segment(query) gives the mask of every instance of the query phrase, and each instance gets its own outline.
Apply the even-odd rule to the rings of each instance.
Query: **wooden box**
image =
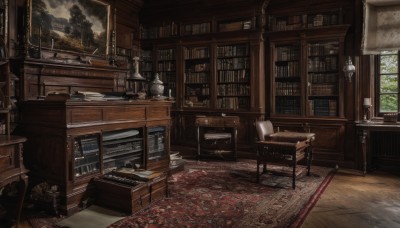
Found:
[[[157,201],[167,196],[168,191],[167,180],[165,175],[154,180],[146,182],[142,182],[135,186],[130,185],[117,182],[110,180],[100,178],[95,180],[94,181],[96,188],[96,204],[107,207],[130,214],[133,214],[139,211],[148,206],[152,203]]]

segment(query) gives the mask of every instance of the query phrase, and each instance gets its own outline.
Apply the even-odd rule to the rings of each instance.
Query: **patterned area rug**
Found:
[[[252,160],[241,160],[236,162],[224,161],[186,161],[185,170],[175,174],[169,179],[170,197],[161,200],[134,215],[127,217],[109,226],[111,228],[124,227],[296,227],[300,226],[303,220],[324,189],[333,177],[332,169],[322,167],[312,166],[310,176],[306,176],[306,168],[299,165],[295,191],[291,186],[291,177],[284,175],[277,175],[276,173],[284,174],[291,170],[289,167],[283,168],[276,166],[268,166],[269,170],[274,171],[274,174],[265,174],[261,176],[261,184],[256,184],[256,162]],[[44,223],[43,217],[41,221],[31,221],[32,227],[56,227],[48,223],[56,222],[50,218]]]

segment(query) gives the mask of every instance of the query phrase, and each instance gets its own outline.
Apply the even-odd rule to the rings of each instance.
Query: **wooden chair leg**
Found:
[[[307,169],[308,167],[307,175],[310,176],[311,163],[312,163],[313,150],[312,145],[308,147],[307,150],[307,167],[308,165]]]
[[[295,189],[296,185],[295,187],[296,177],[296,160],[293,165],[292,178],[292,188]]]
[[[257,161],[257,170],[256,179],[257,183],[259,183],[260,177],[259,170],[260,162],[258,158]]]
[[[263,163],[263,169],[262,173],[265,173],[263,174],[267,173],[267,166],[266,168],[267,165],[265,161]]]

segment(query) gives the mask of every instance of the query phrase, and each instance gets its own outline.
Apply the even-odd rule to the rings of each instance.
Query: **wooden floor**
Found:
[[[325,191],[304,222],[302,228],[331,228],[348,228],[362,227],[367,228],[371,227],[378,228],[389,228],[400,227],[400,175],[396,175],[380,171],[375,171],[367,174],[364,178],[359,171],[339,169]],[[30,228],[29,224],[23,218],[19,226],[21,228]],[[1,223],[0,227],[4,227]]]
[[[302,228],[318,228],[331,227],[350,228],[361,227],[366,228],[370,227],[379,228],[389,228],[400,227],[400,175],[387,173],[382,171],[374,171],[363,176],[357,171],[339,169],[337,173],[317,203],[311,211],[303,224]]]

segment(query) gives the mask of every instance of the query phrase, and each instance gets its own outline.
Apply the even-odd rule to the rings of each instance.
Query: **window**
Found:
[[[400,112],[399,97],[400,99],[399,82],[399,61],[400,51],[384,51],[379,55],[377,55],[377,59],[376,80],[376,109],[378,116],[382,116],[383,113],[392,112]]]

